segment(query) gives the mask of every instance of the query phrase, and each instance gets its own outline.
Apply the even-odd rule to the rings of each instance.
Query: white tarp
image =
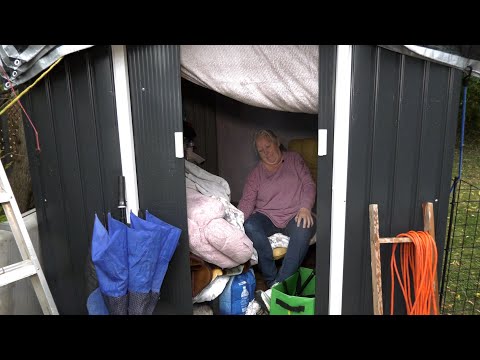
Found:
[[[204,87],[211,89],[226,96],[250,105],[289,112],[317,113],[318,101],[318,45],[181,45],[181,65],[182,77]]]

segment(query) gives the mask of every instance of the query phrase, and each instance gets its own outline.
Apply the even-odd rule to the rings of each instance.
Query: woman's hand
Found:
[[[309,228],[314,225],[313,224],[313,218],[309,209],[305,208],[300,208],[300,209],[296,216],[295,215],[295,220],[297,224],[297,227],[299,227],[303,219],[303,228]]]

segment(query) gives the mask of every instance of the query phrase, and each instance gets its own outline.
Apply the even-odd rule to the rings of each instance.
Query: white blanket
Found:
[[[185,160],[185,165],[186,187],[197,191],[204,195],[221,197],[230,202],[230,196],[231,194],[228,182],[224,179],[209,172],[190,162]]]

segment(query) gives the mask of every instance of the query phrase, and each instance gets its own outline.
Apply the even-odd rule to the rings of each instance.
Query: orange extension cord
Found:
[[[394,302],[394,272],[395,272],[405,300],[408,315],[438,315],[438,309],[434,287],[434,281],[437,271],[437,250],[435,242],[431,235],[423,231],[411,231],[397,235],[397,237],[409,237],[413,242],[400,244],[400,262],[402,274],[400,276],[396,261],[395,253],[398,243],[393,244],[391,262],[391,307],[390,312],[393,316]],[[413,275],[413,279],[410,278],[411,274]]]

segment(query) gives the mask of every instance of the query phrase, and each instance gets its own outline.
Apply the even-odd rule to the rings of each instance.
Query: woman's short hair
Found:
[[[258,138],[263,137],[269,138],[273,143],[275,143],[280,146],[280,142],[277,136],[272,130],[266,129],[261,129],[256,132],[253,139],[253,146],[256,153],[257,153],[257,151],[256,142]]]

